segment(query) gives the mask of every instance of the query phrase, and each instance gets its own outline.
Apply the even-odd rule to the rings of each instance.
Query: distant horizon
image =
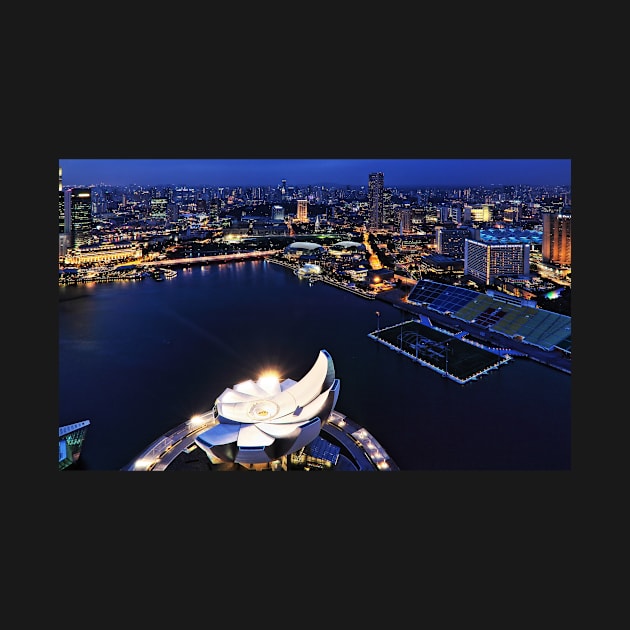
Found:
[[[59,159],[59,165],[62,170],[62,186],[67,187],[92,186],[102,185],[116,187],[134,186],[245,187],[279,187],[284,179],[288,188],[313,186],[367,188],[369,173],[383,171],[385,188],[445,188],[515,186],[548,187],[571,187],[571,160],[567,159],[382,159],[336,159],[332,160],[312,159],[231,159]]]

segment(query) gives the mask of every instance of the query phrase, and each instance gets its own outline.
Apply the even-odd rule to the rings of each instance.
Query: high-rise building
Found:
[[[466,238],[464,256],[464,274],[485,284],[492,284],[498,276],[516,277],[529,275],[529,261],[530,247],[529,243],[503,244],[491,244]]]
[[[543,231],[541,253],[543,262],[565,266],[571,266],[571,214],[564,212],[542,212],[542,219]]]
[[[168,217],[168,197],[155,197],[150,200],[150,215],[151,219],[162,220],[166,220]]]
[[[300,222],[308,222],[308,216],[307,212],[308,202],[306,199],[301,199],[297,201],[297,211],[296,220]]]
[[[520,219],[519,207],[517,205],[507,208],[503,211],[503,221],[506,223],[518,223]]]
[[[65,198],[65,223],[64,228],[65,232],[71,234],[71,247],[75,248],[88,243],[91,234],[92,224],[91,192],[90,188],[73,188],[66,191]]]
[[[64,195],[62,183],[62,169],[63,168],[59,167],[59,189],[58,193],[59,197],[59,218],[58,216],[59,224],[59,234],[64,233],[64,227],[65,223],[64,218],[64,206],[65,208],[64,199]]]
[[[381,229],[383,222],[384,194],[384,174],[381,172],[369,173],[368,188],[369,229]]]
[[[438,254],[448,256],[457,259],[463,259],[465,252],[465,242],[467,238],[477,238],[480,230],[466,227],[456,227],[436,226],[435,231],[435,237],[436,251]]]
[[[437,221],[442,224],[446,224],[451,222],[451,205],[441,204],[436,207]]]
[[[59,260],[62,261],[65,257],[71,244],[70,227],[70,208],[69,191],[64,192],[62,182],[62,168],[59,166],[59,189],[58,193],[59,197],[58,219],[59,223]],[[68,198],[66,201],[66,195]]]
[[[412,213],[411,209],[402,209],[400,212],[400,233],[401,235],[406,232],[410,232],[412,229],[411,218],[412,220]]]

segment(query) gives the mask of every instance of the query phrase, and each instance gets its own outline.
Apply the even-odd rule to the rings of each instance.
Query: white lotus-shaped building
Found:
[[[335,378],[334,364],[330,355],[326,350],[320,350],[314,365],[300,381],[289,379],[280,380],[273,377],[261,377],[256,381],[248,380],[228,388],[216,399],[215,413],[218,423],[196,437],[195,443],[209,455],[223,461],[244,464],[264,464],[301,449],[319,435],[321,427],[335,407],[339,392],[339,380]]]

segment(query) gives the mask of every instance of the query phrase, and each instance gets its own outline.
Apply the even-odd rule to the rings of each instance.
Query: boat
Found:
[[[90,424],[90,420],[83,420],[78,422],[66,425],[59,426],[59,471],[64,470],[76,464],[80,458],[81,452],[87,429]]]

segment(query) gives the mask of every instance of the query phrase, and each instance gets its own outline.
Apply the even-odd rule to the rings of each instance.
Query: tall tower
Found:
[[[412,211],[409,209],[404,209],[400,211],[400,233],[401,237],[405,232],[411,232],[411,225]]]
[[[62,262],[69,249],[71,240],[70,231],[70,206],[69,191],[64,192],[62,182],[62,168],[59,166],[59,189],[58,193],[59,199],[58,217],[59,227],[59,261]]]
[[[70,216],[70,226],[65,225],[65,231],[71,233],[72,247],[78,247],[89,242],[92,226],[91,197],[91,190],[88,188],[73,188],[67,191],[65,199],[66,203],[69,202],[69,213],[67,205],[65,215],[66,217]]]
[[[382,227],[383,219],[384,195],[384,174],[381,172],[369,173],[368,188],[369,225],[370,229],[378,229]]]
[[[308,200],[302,199],[297,201],[297,213],[296,220],[300,222],[307,222],[308,220],[307,212]]]
[[[62,169],[59,165],[59,189],[58,193],[59,197],[59,208],[58,210],[59,214],[58,218],[59,222],[59,234],[64,233],[64,227],[65,223],[64,218],[64,196],[62,182]]]
[[[559,212],[543,212],[542,216],[543,224],[543,232],[541,252],[543,262],[567,266],[571,266],[571,214]]]

